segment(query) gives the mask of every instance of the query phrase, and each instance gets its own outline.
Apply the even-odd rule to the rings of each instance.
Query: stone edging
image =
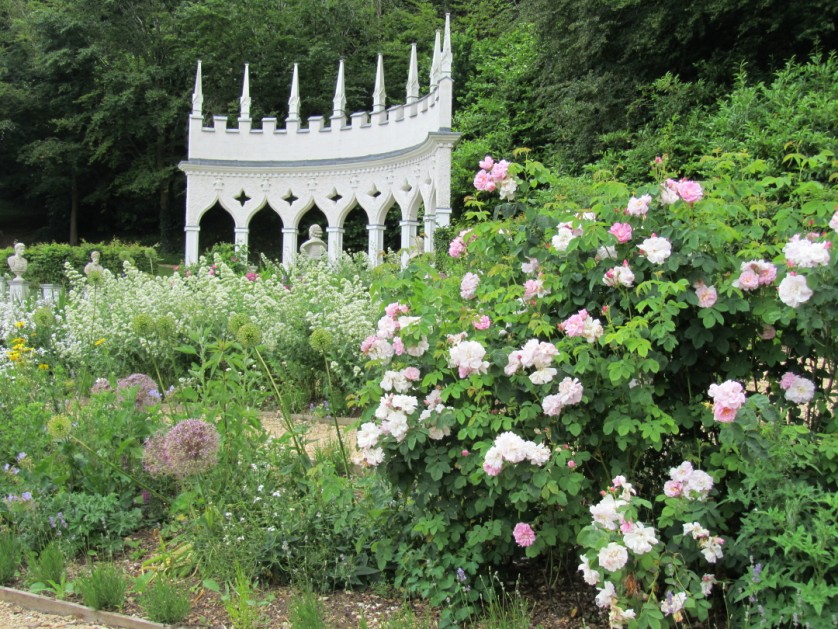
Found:
[[[34,611],[63,616],[72,616],[88,622],[126,629],[163,629],[167,626],[146,620],[105,611],[98,611],[72,602],[62,601],[27,592],[5,587],[0,587],[0,600],[27,608]]]

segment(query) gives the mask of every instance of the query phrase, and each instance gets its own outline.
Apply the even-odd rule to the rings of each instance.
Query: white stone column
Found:
[[[196,225],[187,225],[185,228],[185,264],[189,265],[197,263],[199,254],[199,238],[200,226]]]
[[[328,254],[330,261],[334,262],[340,259],[341,254],[343,250],[343,237],[345,229],[341,227],[337,227],[327,226],[326,230],[327,234]]]
[[[298,236],[297,229],[292,227],[282,227],[282,261],[283,265],[288,266],[292,264],[297,254],[298,243]]]
[[[249,228],[245,227],[236,227],[234,230],[234,243],[236,251],[242,247],[248,247]]]
[[[429,213],[426,208],[426,212],[424,216],[425,234],[424,249],[427,254],[434,250],[434,233],[436,226],[435,218],[434,215]]]
[[[418,227],[421,223],[417,220],[400,220],[401,234],[401,249],[410,249],[418,232]]]
[[[381,224],[370,224],[366,226],[369,233],[369,244],[368,253],[371,266],[377,266],[381,260],[381,254],[384,248],[384,238],[385,226]]]
[[[435,168],[436,197],[435,220],[436,226],[443,227],[450,225],[451,207],[451,191],[450,187],[451,167],[451,157],[454,143],[445,141],[439,144],[436,151]]]

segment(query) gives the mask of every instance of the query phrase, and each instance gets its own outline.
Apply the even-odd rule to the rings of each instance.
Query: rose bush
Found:
[[[440,603],[457,590],[457,568],[474,576],[482,567],[509,565],[516,558],[566,557],[589,518],[589,497],[617,474],[633,478],[637,491],[657,493],[678,461],[696,462],[717,481],[721,494],[748,481],[748,461],[734,457],[738,447],[759,442],[765,422],[794,422],[813,441],[836,430],[834,397],[836,304],[834,231],[827,231],[836,206],[833,195],[824,187],[800,186],[792,207],[771,178],[760,179],[758,165],[736,154],[706,159],[705,168],[716,175],[702,182],[674,179],[633,190],[616,181],[562,180],[535,162],[507,165],[504,176],[516,176],[517,202],[507,197],[491,221],[485,203],[476,201],[443,269],[415,260],[398,278],[378,284],[376,297],[389,305],[376,333],[362,344],[371,378],[358,398],[368,404],[357,460],[385,471],[401,495],[397,535],[376,545],[381,567],[394,560],[397,584]],[[713,527],[714,534],[734,535],[744,504],[731,499]],[[406,380],[398,396],[388,391],[386,372],[417,369],[421,379]],[[818,384],[812,392],[803,382],[790,395],[779,379],[787,370]],[[677,592],[655,608],[674,618],[686,599]],[[606,564],[618,570],[620,553],[604,556]],[[741,555],[732,559],[730,570],[744,570]],[[705,490],[676,483],[686,495]],[[522,523],[532,532],[521,545]]]

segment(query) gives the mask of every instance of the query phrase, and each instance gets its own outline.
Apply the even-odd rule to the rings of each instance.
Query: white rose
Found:
[[[628,559],[628,553],[625,547],[612,541],[605,547],[601,549],[598,555],[598,561],[600,566],[606,570],[614,572],[624,567]]]
[[[809,300],[813,294],[812,290],[808,286],[807,281],[805,276],[793,274],[788,274],[781,282],[778,288],[778,294],[781,301],[786,305],[790,307],[795,308]]]

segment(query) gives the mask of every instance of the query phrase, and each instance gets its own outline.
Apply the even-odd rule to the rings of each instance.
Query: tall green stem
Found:
[[[304,461],[309,459],[304,449],[299,442],[293,426],[290,421],[290,417],[286,411],[286,405],[269,368],[257,347],[253,349],[268,377],[279,404],[279,413],[293,441],[295,448],[300,456]]]
[[[347,478],[350,476],[348,461],[338,422],[336,413],[334,412],[335,406],[331,400],[333,391],[328,358],[324,354],[324,360],[328,382],[330,403],[332,410],[332,415],[341,452],[344,464],[345,471]]]

